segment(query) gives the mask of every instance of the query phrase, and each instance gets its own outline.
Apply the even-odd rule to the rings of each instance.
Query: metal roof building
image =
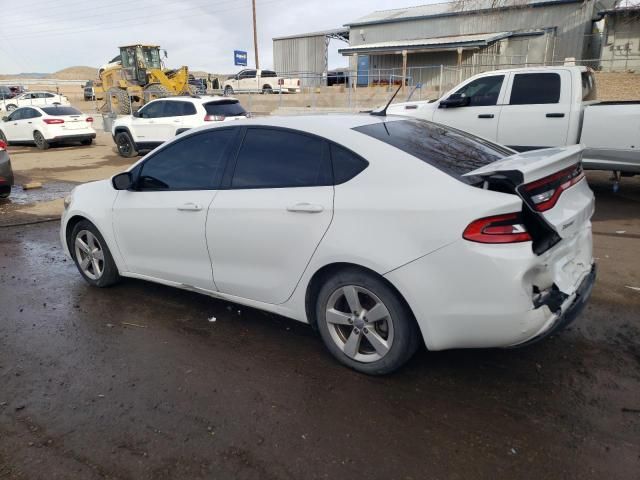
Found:
[[[605,19],[605,34],[602,46],[601,65],[602,69],[610,71],[631,71],[640,72],[640,5],[633,6],[621,6],[600,12]]]
[[[348,42],[349,30],[346,26],[337,29],[273,38],[274,69],[280,74],[289,74],[300,78],[302,86],[317,85],[322,77],[326,77],[328,69],[328,42],[333,38]]]
[[[564,61],[567,57],[582,59],[598,58],[600,45],[592,40],[594,21],[599,19],[598,12],[612,6],[615,0],[459,0],[454,2],[377,11],[349,23],[349,46],[338,50],[344,55],[350,56],[350,68],[358,71],[358,84],[385,83],[385,71],[392,69],[399,78],[404,64],[412,77],[420,76],[419,81],[428,81],[430,76],[442,75],[441,71],[417,70],[416,67],[440,65],[454,67],[459,74],[464,68],[472,68],[476,71],[525,64],[545,64]]]

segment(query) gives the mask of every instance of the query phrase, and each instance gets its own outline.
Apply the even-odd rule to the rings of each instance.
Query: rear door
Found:
[[[320,241],[330,225],[333,214],[333,187],[328,147],[324,139],[288,129],[260,127],[245,128],[245,134],[228,187],[217,195],[209,211],[206,230],[216,284],[220,292],[248,299],[273,304],[283,303],[290,297]]]
[[[216,129],[190,135],[156,151],[133,171],[136,182],[135,189],[119,192],[113,207],[113,221],[118,247],[124,258],[129,272],[209,290],[215,289],[205,234],[205,227],[209,205],[216,196],[229,152],[235,140],[236,132],[230,129]]]
[[[566,145],[571,111],[571,76],[569,70],[560,70],[552,72],[541,71],[537,72],[514,73],[509,83],[505,104],[502,109],[498,126],[498,142],[520,151]]]
[[[506,87],[506,78],[505,74],[484,76],[466,83],[452,95],[463,95],[468,98],[468,105],[454,108],[439,108],[435,111],[433,121],[452,126],[461,130],[495,141],[498,133],[498,123],[501,113],[501,105]]]

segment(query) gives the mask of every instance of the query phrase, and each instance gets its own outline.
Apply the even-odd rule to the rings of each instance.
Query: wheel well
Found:
[[[382,279],[398,296],[398,297],[415,319],[415,317],[408,303],[398,289],[387,279],[375,271],[357,264],[345,262],[339,262],[326,265],[317,271],[312,277],[307,287],[305,298],[305,310],[310,325],[317,330],[317,319],[315,313],[315,303],[321,287],[325,279],[334,274],[342,270],[349,269],[356,269]]]
[[[130,137],[131,135],[131,134],[128,128],[124,127],[116,127],[114,131],[114,135],[116,135],[119,133],[124,133],[122,132],[129,134]]]
[[[73,257],[73,251],[72,246],[70,242],[70,237],[74,227],[81,221],[85,220],[90,221],[84,217],[79,215],[75,215],[68,221],[65,230],[65,241],[70,253]]]
[[[262,89],[273,89],[273,87],[269,84],[264,84],[262,87]]]

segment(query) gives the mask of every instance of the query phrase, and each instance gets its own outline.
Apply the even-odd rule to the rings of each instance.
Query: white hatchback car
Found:
[[[179,96],[153,100],[132,115],[121,117],[115,120],[112,126],[112,135],[120,155],[124,157],[135,157],[139,151],[151,150],[164,142],[185,131],[213,122],[226,122],[245,118],[249,116],[237,99],[215,96]]]
[[[0,101],[0,107],[8,112],[11,112],[19,107],[28,106],[34,106],[36,107],[52,105],[70,105],[69,99],[65,96],[45,91],[30,91],[17,96],[13,98]]]
[[[78,186],[66,200],[61,227],[61,242],[86,281],[98,288],[113,284],[122,276],[145,279],[266,310],[315,325],[329,350],[340,362],[365,373],[382,374],[398,368],[412,356],[422,340],[430,350],[470,347],[505,347],[526,344],[560,329],[575,317],[588,299],[595,276],[590,220],[595,200],[581,169],[581,147],[558,148],[520,154],[454,129],[416,119],[362,115],[329,115],[323,116],[270,117],[199,128],[168,142],[113,179]]]
[[[0,123],[0,139],[10,144],[23,143],[31,143],[44,150],[49,148],[50,144],[78,142],[84,145],[90,145],[97,134],[92,126],[93,118],[70,106],[47,106],[45,107],[21,107],[13,111],[7,116],[3,117]]]

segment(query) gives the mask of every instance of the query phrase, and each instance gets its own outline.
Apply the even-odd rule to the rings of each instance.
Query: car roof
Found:
[[[231,97],[227,97],[216,95],[188,96],[177,96],[165,97],[152,100],[155,101],[159,100],[170,101],[189,101],[194,103],[198,103],[202,104],[212,102],[229,101],[227,100],[239,101],[238,99]]]

